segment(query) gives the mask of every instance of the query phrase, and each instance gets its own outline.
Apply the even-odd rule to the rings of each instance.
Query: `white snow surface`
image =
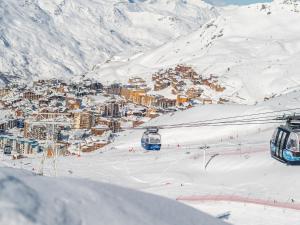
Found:
[[[95,18],[89,12],[112,12],[100,9],[103,5],[104,9],[114,1],[107,1],[97,5],[100,0],[93,1],[91,9],[85,11],[82,5],[80,13],[72,8],[85,1],[66,1],[66,14],[55,16],[54,24],[60,24],[59,29],[62,29],[63,20],[72,19],[64,29],[68,29],[66,40],[59,35],[58,40],[63,42],[70,53],[57,57],[64,60],[62,65],[68,65],[75,72],[89,70],[88,76],[107,82],[121,81],[126,82],[129,77],[137,75],[146,79],[150,84],[151,74],[162,68],[169,68],[181,63],[193,66],[202,76],[217,75],[221,84],[226,87],[225,92],[217,95],[230,99],[238,104],[214,105],[200,105],[188,110],[165,115],[150,121],[144,125],[157,125],[185,123],[224,117],[231,117],[300,107],[300,71],[298,66],[300,59],[300,10],[299,1],[287,0],[277,0],[271,3],[238,7],[232,6],[218,9],[219,16],[207,11],[207,17],[200,22],[193,19],[195,15],[188,17],[190,8],[185,8],[184,1],[172,1],[162,0],[133,3],[125,2],[117,6],[136,27],[140,26],[143,31],[133,33],[123,24],[118,28],[127,40],[133,40],[130,35],[146,32],[137,42],[121,44],[120,40],[107,32],[111,27],[99,30],[104,33],[99,40],[94,34],[94,29],[88,30],[83,18],[72,26],[75,12],[82,17]],[[158,152],[146,152],[139,146],[143,130],[130,130],[119,134],[114,143],[98,151],[80,156],[59,157],[58,162],[58,180],[44,178],[48,185],[63,185],[58,190],[64,197],[72,194],[86,197],[85,192],[76,188],[82,181],[71,181],[65,177],[83,178],[110,183],[174,199],[195,196],[221,195],[228,197],[228,201],[183,201],[214,216],[230,211],[229,222],[234,224],[253,225],[279,225],[300,224],[299,210],[283,207],[299,205],[300,197],[299,166],[288,166],[271,158],[269,152],[269,141],[274,129],[279,124],[262,124],[257,125],[181,128],[161,130],[163,148]],[[176,14],[182,12],[188,19],[172,27],[171,32],[158,32],[160,37],[148,35],[161,26],[148,24],[143,19],[151,14],[168,15],[176,9]],[[40,166],[41,156],[12,161],[4,156],[0,164],[37,171]],[[22,74],[9,71],[11,61],[17,71],[27,71],[19,64],[7,59],[18,58],[19,50],[14,51],[6,47],[4,53],[8,54],[1,64],[8,74]],[[231,196],[241,196],[245,198],[267,201],[278,203],[276,207],[243,202],[230,202]],[[50,66],[39,66],[33,65],[31,71],[39,71],[39,76],[47,76],[63,70]],[[38,36],[44,44],[47,52],[56,49],[49,55],[62,54],[64,48],[53,47],[56,42]],[[38,62],[43,62],[47,65],[52,65],[39,48],[27,46],[34,56],[38,54]],[[20,9],[17,0],[13,0],[8,3],[0,3],[5,10]],[[52,159],[47,159],[44,172],[48,176],[54,176]],[[76,47],[69,37],[74,36],[79,40],[85,40],[86,35],[93,44],[89,46],[86,40]],[[199,1],[187,1],[189,6],[211,9]],[[39,4],[43,10],[46,6],[49,13],[54,3],[46,0]],[[103,50],[90,50],[96,42],[100,47],[109,46],[107,52],[102,56]],[[199,148],[209,144],[206,157],[206,170],[204,170],[203,150]],[[78,46],[86,50],[82,60],[77,54]],[[82,218],[76,207],[71,207],[78,218]],[[200,23],[209,18],[214,18],[201,27]],[[93,200],[97,193],[93,191],[88,200]],[[160,94],[169,95],[170,90],[166,89]],[[114,27],[119,22],[106,23]],[[46,199],[55,197],[39,194]],[[64,187],[69,181],[72,187]],[[269,100],[263,101],[265,97],[273,97]],[[83,66],[82,62],[89,62],[93,62]],[[178,33],[183,25],[183,33]],[[4,16],[0,22],[7,21]],[[108,16],[113,22],[115,17]],[[27,0],[32,5],[38,4]],[[278,112],[274,117],[283,114]],[[101,32],[95,28],[97,34]],[[168,26],[162,25],[165,30]],[[137,207],[142,210],[147,208]]]
[[[121,133],[112,144],[95,152],[77,156],[59,157],[58,162],[58,176],[65,177],[87,178],[92,180],[114,184],[178,200],[208,213],[215,217],[229,211],[230,215],[227,221],[233,224],[254,225],[284,225],[300,223],[299,211],[300,207],[300,185],[298,181],[300,166],[288,166],[272,158],[269,152],[269,142],[275,127],[280,124],[260,124],[256,125],[181,128],[159,130],[162,136],[162,149],[158,152],[144,151],[140,145],[140,140],[143,130],[131,130]],[[282,95],[256,105],[200,105],[192,109],[162,116],[150,121],[144,125],[167,124],[177,124],[224,117],[231,117],[295,108],[299,108],[289,112],[299,112],[300,98],[300,91]],[[13,161],[5,157],[0,162],[7,166],[37,171],[40,167],[41,156]],[[233,195],[258,202],[274,202],[273,206],[243,202],[230,202]],[[47,158],[44,171],[46,176],[54,176],[53,160]],[[208,201],[197,201],[197,195],[206,197],[218,195],[225,196],[229,200],[217,201],[213,198]],[[199,148],[205,145],[211,146],[206,153],[206,159],[204,164],[203,150]],[[185,197],[195,196],[195,201],[184,201]],[[273,113],[272,116],[282,115],[282,113]],[[298,209],[292,209],[296,205]]]
[[[3,83],[19,78],[28,80],[42,78],[60,77],[66,79],[72,76],[86,74],[106,84],[112,82],[127,82],[128,78],[134,76],[141,76],[151,83],[151,74],[163,68],[169,68],[181,64],[187,64],[195,68],[197,72],[205,77],[213,74],[219,77],[219,83],[226,88],[225,92],[217,95],[238,103],[252,104],[265,98],[300,89],[300,79],[298,63],[300,59],[300,6],[298,0],[276,0],[271,3],[255,4],[248,6],[232,6],[221,8],[215,8],[199,0],[170,0],[143,1],[65,0],[26,1],[13,0],[0,3],[0,77]]]
[[[37,176],[23,170],[7,168],[1,168],[0,173],[0,224],[12,225],[15,224],[30,224],[69,225],[85,224],[122,225],[126,224],[135,225],[147,224],[166,225],[181,225],[185,224],[192,225],[221,225],[225,223],[199,211],[180,203],[160,197],[108,184],[94,182],[80,179],[64,178],[55,179],[51,178]]]
[[[251,104],[271,96],[300,89],[300,71],[298,66],[300,58],[300,6],[299,1],[288,1],[278,0],[271,3],[255,4],[248,6],[232,6],[219,9],[219,16],[211,20],[194,32],[171,41],[155,49],[145,51],[125,61],[119,60],[96,66],[94,71],[90,72],[90,76],[110,81],[126,81],[130,76],[139,75],[151,83],[151,74],[163,68],[172,68],[178,64],[185,64],[194,67],[198,73],[206,77],[212,74],[218,76],[221,84],[226,87],[223,97],[229,98],[235,102]]]
[[[110,60],[115,55],[130,55],[137,52],[155,47],[180,36],[185,35],[198,28],[204,23],[217,15],[217,11],[211,6],[201,1],[191,0],[174,0],[170,1],[164,0],[148,1],[121,0],[45,0],[41,1],[35,0],[11,0],[0,2],[0,75],[3,82],[19,78],[28,80],[32,79],[58,77],[66,79],[72,75],[78,75],[93,69],[94,65]]]

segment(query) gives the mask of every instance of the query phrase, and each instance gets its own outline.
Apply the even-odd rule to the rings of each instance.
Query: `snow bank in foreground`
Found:
[[[1,168],[0,175],[0,224],[63,224],[65,225],[70,224],[74,225],[79,224],[97,224],[114,225],[119,224],[136,225],[147,224],[164,225],[168,224],[177,225],[190,225],[194,224],[201,225],[218,225],[224,223],[194,209],[176,202],[156,196],[118,187],[112,185],[77,179],[61,178],[54,179],[46,177],[33,176],[30,172],[6,168]]]

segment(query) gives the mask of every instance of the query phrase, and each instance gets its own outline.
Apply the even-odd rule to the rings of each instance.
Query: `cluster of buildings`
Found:
[[[205,88],[215,92],[222,92],[226,89],[218,83],[218,77],[211,75],[207,78],[204,78],[195,71],[192,67],[183,65],[178,65],[174,68],[170,68],[165,70],[161,70],[152,75],[152,80],[153,86],[147,85],[145,80],[139,77],[134,77],[129,80],[127,85],[120,85],[114,84],[114,87],[118,89],[114,92],[122,96],[126,101],[131,101],[137,104],[152,108],[152,112],[155,109],[166,110],[173,108],[187,108],[191,107],[191,102],[194,100],[199,100],[202,104],[223,103],[228,100],[220,98],[216,101],[205,95],[204,90]]]
[[[190,67],[180,65],[175,68],[155,73],[152,77],[152,82],[147,83],[144,79],[137,77],[130,78],[126,84],[115,83],[105,86],[95,80],[82,78],[78,81],[67,82],[55,79],[43,80],[36,81],[31,84],[12,83],[0,89],[0,148],[6,153],[26,155],[38,152],[47,152],[47,156],[53,156],[57,151],[61,154],[67,154],[73,151],[91,152],[104,146],[113,140],[114,134],[125,129],[135,127],[163,113],[192,107],[194,99],[200,99],[203,94],[202,85],[206,86],[218,92],[222,92],[224,88],[217,83],[217,78],[212,76],[205,80]],[[165,89],[170,90],[169,94],[162,93]]]
[[[115,99],[111,102],[111,98],[103,95],[103,84],[89,79],[84,79],[79,82],[69,83],[59,80],[53,79],[51,80],[39,80],[30,85],[14,83],[0,89],[0,105],[1,109],[0,120],[0,147],[5,153],[28,154],[33,154],[40,151],[47,151],[49,155],[53,155],[58,148],[61,154],[66,154],[72,149],[77,149],[81,151],[89,151],[94,150],[110,142],[110,132],[117,130],[114,119],[120,116],[120,108],[122,100]],[[101,104],[93,103],[95,99],[100,99]]]
[[[203,93],[203,86],[209,87],[212,90],[218,92],[222,92],[226,89],[218,83],[218,77],[212,75],[208,78],[204,78],[195,71],[192,67],[183,65],[178,65],[174,68],[170,68],[166,70],[162,70],[152,75],[152,80],[154,83],[154,91],[160,91],[169,87],[171,87],[172,94],[177,96],[177,100],[176,104],[179,105],[187,102],[192,99],[199,99],[204,100],[203,103],[205,103],[208,97],[202,97]]]
[[[6,135],[1,134],[3,135],[0,135],[0,149],[3,149],[4,153],[9,153],[10,155],[13,151],[18,154],[22,155],[33,154],[40,151],[40,147],[38,141],[33,139],[29,139],[22,137],[18,136]]]

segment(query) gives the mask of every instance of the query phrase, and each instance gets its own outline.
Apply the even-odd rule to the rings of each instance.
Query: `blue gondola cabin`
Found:
[[[148,128],[144,133],[141,140],[142,147],[146,150],[159,151],[161,148],[161,136],[158,132],[158,129],[156,128]]]
[[[300,163],[300,148],[299,143],[300,137],[300,117],[298,116],[289,116],[291,117],[287,117],[287,121],[286,125],[278,127],[274,132],[271,140],[270,143],[271,156],[283,162],[290,164]]]

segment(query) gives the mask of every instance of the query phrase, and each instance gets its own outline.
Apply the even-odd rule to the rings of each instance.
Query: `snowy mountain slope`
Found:
[[[299,108],[300,102],[300,91],[296,91],[291,93],[282,95],[255,105],[230,104],[220,105],[202,105],[196,106],[188,110],[164,115],[150,121],[142,126],[166,126],[174,124],[192,123],[210,120],[211,123],[214,119],[231,117],[231,121],[236,116],[243,116],[251,114],[279,111],[281,112],[268,114],[269,118],[275,118],[289,112],[280,111],[282,110]],[[263,142],[263,143],[268,145],[270,137],[274,128],[281,122],[275,124],[261,123],[263,124],[240,126],[227,126],[181,127],[177,127],[170,129],[162,129],[160,132],[162,136],[162,144],[166,146],[188,145],[194,145],[217,144],[222,146],[222,141],[226,142],[230,142],[230,138],[236,139],[237,136],[242,144],[244,142],[259,143]],[[127,131],[122,133],[113,144],[114,147],[119,147],[127,149],[140,147],[140,139],[144,130]],[[251,139],[252,136],[256,136],[260,132],[264,133],[266,136],[259,137],[257,141]],[[299,109],[290,112],[299,113]],[[246,118],[239,118],[242,120]]]
[[[261,124],[256,125],[207,127],[184,127],[172,129],[161,129],[162,141],[162,149],[158,152],[144,151],[139,144],[144,130],[136,129],[120,133],[115,142],[108,146],[93,153],[83,154],[79,157],[75,156],[63,157],[58,158],[58,176],[85,178],[124,186],[174,199],[192,198],[194,196],[196,200],[184,202],[203,210],[214,216],[230,211],[229,222],[234,224],[253,225],[286,225],[299,223],[299,211],[290,209],[296,205],[300,210],[299,178],[300,166],[288,166],[270,157],[269,142],[275,127],[279,124]],[[144,125],[177,124],[224,117],[232,117],[299,107],[300,99],[300,91],[295,91],[251,106],[243,105],[201,105],[188,110],[159,117]],[[35,157],[13,161],[4,158],[1,162],[13,167],[37,170],[40,166],[41,157]],[[249,200],[267,202],[273,202],[273,205],[250,204],[243,201],[239,203],[227,203],[235,196],[239,196]],[[197,196],[203,197],[220,195],[227,197],[228,201],[217,201],[213,198],[208,201],[197,201]],[[54,176],[53,163],[52,159],[47,159],[45,166],[45,175]],[[204,170],[204,159],[202,146],[209,145],[206,154],[206,170]],[[281,113],[273,113],[272,117],[283,114]],[[299,110],[291,110],[291,112],[299,112]]]
[[[132,54],[138,51],[148,49],[162,44],[170,40],[186,34],[198,28],[209,19],[215,17],[217,13],[213,7],[201,1],[190,0],[186,1],[181,0],[171,1],[162,0],[150,1],[89,0],[47,0],[43,1],[29,0],[0,1],[0,75],[3,82],[19,77],[24,79],[62,77],[81,74],[92,68],[95,64],[104,62],[116,54]]]
[[[300,70],[298,64],[300,57],[300,8],[299,1],[287,1],[280,0],[267,4],[257,4],[240,7],[235,6],[222,8],[218,18],[212,20],[198,30],[186,36],[170,42],[154,50],[151,50],[123,62],[117,60],[98,67],[91,75],[112,81],[117,80],[124,80],[133,75],[141,75],[150,81],[151,74],[162,68],[168,68],[178,64],[186,64],[195,67],[198,72],[206,77],[212,74],[216,75],[227,88],[223,95],[237,102],[246,103],[252,103],[277,94],[284,93],[300,88]]]
[[[73,179],[54,179],[36,176],[22,170],[1,168],[0,175],[0,224],[61,224],[67,225],[70,224],[108,224],[113,225],[122,224],[141,225],[139,224],[176,225],[191,224],[204,225],[220,225],[224,223],[194,209],[167,199],[107,184],[93,182],[85,180]]]

